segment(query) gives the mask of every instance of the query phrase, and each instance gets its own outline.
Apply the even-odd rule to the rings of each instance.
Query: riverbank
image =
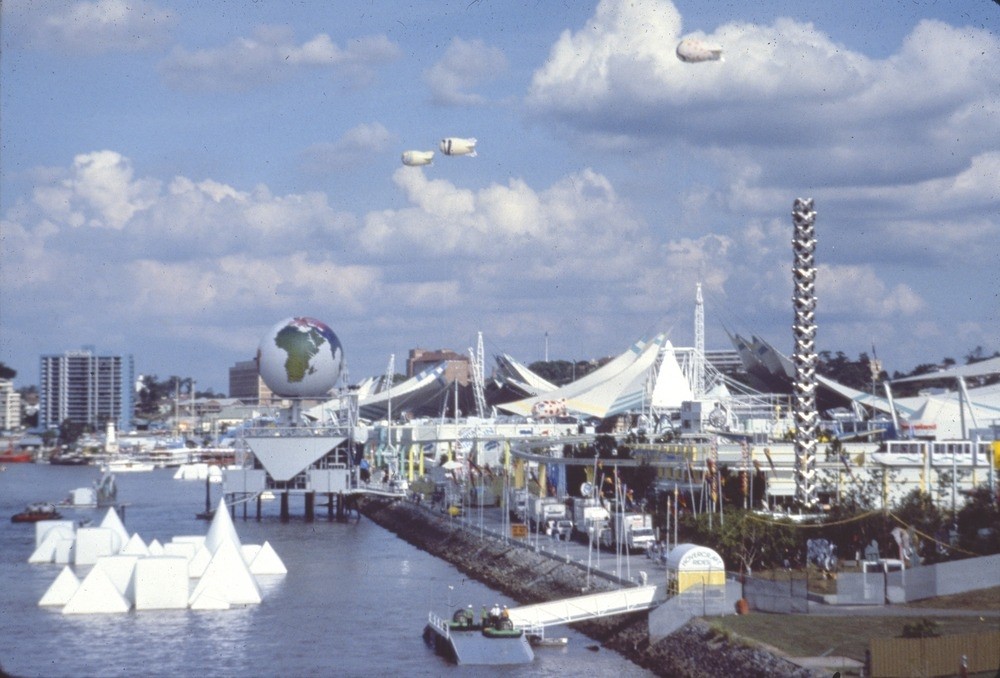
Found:
[[[577,567],[530,550],[459,529],[446,515],[431,512],[407,502],[367,498],[360,503],[362,514],[416,547],[451,563],[467,575],[505,593],[525,605],[617,588],[616,583],[592,576],[588,585],[587,573]],[[638,665],[662,676],[683,676],[712,678],[721,675],[806,677],[816,675],[763,648],[740,640],[702,620],[694,620],[667,638],[655,644],[649,642],[646,613],[642,612],[577,623],[574,628],[606,647],[620,653]]]

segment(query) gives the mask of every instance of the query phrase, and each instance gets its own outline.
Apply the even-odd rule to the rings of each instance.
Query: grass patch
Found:
[[[752,613],[743,616],[734,615],[713,619],[713,623],[736,634],[775,648],[788,656],[814,656],[829,655],[844,656],[863,661],[872,637],[901,637],[904,625],[914,622],[913,617],[873,616],[844,616],[794,615]],[[978,617],[947,617],[928,615],[927,619],[936,623],[936,631],[942,635],[996,630],[998,623],[995,617],[982,620]]]
[[[1000,611],[1000,586],[989,589],[979,590],[907,603],[906,607],[913,608],[960,609],[994,611]]]

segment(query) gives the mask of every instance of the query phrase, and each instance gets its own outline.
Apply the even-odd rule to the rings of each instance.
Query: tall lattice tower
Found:
[[[816,298],[815,292],[816,270],[814,256],[816,241],[814,228],[816,213],[813,209],[813,199],[799,199],[794,202],[792,214],[795,229],[793,239],[794,261],[793,270],[795,319],[793,329],[795,344],[793,358],[795,373],[792,408],[795,425],[795,466],[796,498],[803,507],[813,507],[817,502],[816,471],[816,432],[818,416],[816,406],[816,325],[815,320]]]
[[[694,357],[694,375],[693,394],[695,398],[702,398],[705,392],[705,338],[704,307],[701,282],[698,282],[696,290],[696,301],[694,321],[695,352]]]

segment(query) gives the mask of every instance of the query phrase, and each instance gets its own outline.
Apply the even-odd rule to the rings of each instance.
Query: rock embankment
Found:
[[[592,576],[588,590],[586,572],[574,566],[521,547],[459,529],[447,518],[410,504],[368,498],[361,503],[361,513],[420,549],[451,563],[467,575],[485,583],[525,605],[615,588],[612,582]],[[720,675],[809,677],[814,674],[760,648],[726,637],[701,620],[694,620],[667,638],[653,645],[649,643],[646,613],[634,613],[574,624],[574,628],[608,648],[618,651],[635,663],[659,675],[713,678]]]

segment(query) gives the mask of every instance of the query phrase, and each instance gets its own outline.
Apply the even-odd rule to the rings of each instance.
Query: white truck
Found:
[[[603,528],[609,520],[609,511],[601,504],[599,499],[588,497],[584,498],[574,497],[572,503],[573,534],[577,539],[586,543],[590,540],[591,528]]]
[[[508,491],[508,510],[510,519],[517,522],[526,523],[528,518],[528,491],[524,488],[510,488]]]
[[[529,501],[528,512],[531,528],[536,531],[542,531],[549,530],[556,521],[568,519],[566,505],[554,497],[532,497]]]
[[[622,512],[612,512],[606,527],[601,534],[601,544],[610,549],[616,549],[619,544],[624,548],[631,552],[648,550],[655,542],[655,535],[652,525],[652,518],[649,514]]]

